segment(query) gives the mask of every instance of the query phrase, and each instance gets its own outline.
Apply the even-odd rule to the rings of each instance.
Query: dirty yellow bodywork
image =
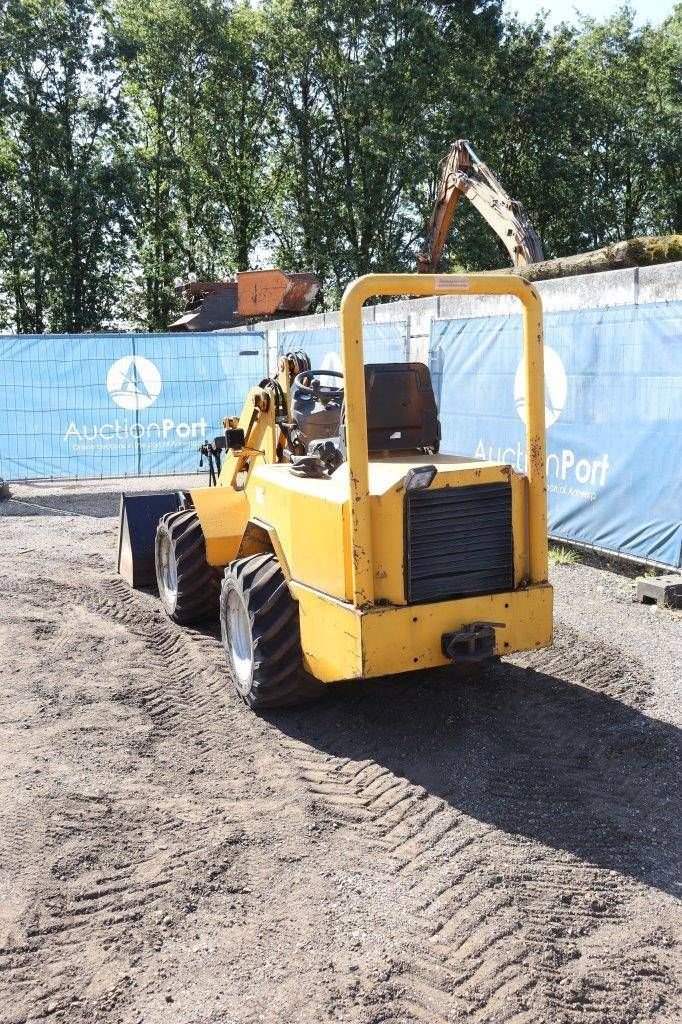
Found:
[[[544,646],[551,642],[552,590],[548,585],[533,586],[521,591],[398,607],[374,606],[363,610],[331,598],[293,581],[290,588],[299,603],[302,645],[305,663],[313,675],[325,683],[354,678],[368,678],[447,665],[451,661],[442,653],[441,640],[444,633],[457,630],[474,622],[495,622],[496,654],[503,655]]]
[[[236,557],[245,530],[250,518],[250,508],[246,491],[230,488],[197,488],[191,492],[197,514],[200,520],[205,540],[207,561],[214,566],[221,567],[226,565]]]
[[[347,461],[327,479],[293,476],[290,465],[280,460],[282,442],[273,406],[254,388],[238,424],[247,431],[248,447],[228,454],[217,487],[191,491],[206,538],[208,561],[217,566],[258,549],[275,551],[299,608],[304,667],[322,682],[379,676],[448,664],[441,637],[476,623],[494,624],[495,653],[501,655],[548,645],[552,635],[552,591],[547,581],[547,542],[542,315],[538,293],[524,279],[508,276],[367,275],[348,286],[340,309],[345,392]],[[526,399],[526,434],[527,474],[520,474],[504,463],[483,462],[452,455],[389,453],[368,458],[361,306],[371,295],[429,295],[455,293],[514,294],[523,304]],[[513,588],[506,592],[408,604],[405,579],[405,480],[409,471],[420,466],[436,467],[430,490],[496,483],[510,485],[513,552]]]

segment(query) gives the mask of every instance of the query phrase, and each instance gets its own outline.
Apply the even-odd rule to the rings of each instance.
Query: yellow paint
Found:
[[[534,288],[522,279],[509,276],[370,275],[353,283],[346,291],[341,308],[348,459],[329,479],[307,479],[293,475],[288,464],[278,463],[281,438],[271,395],[259,388],[251,389],[239,422],[248,437],[249,448],[227,456],[218,487],[191,492],[205,533],[210,564],[223,565],[235,557],[248,520],[263,527],[300,607],[301,635],[306,667],[322,681],[380,675],[447,664],[441,649],[441,635],[478,621],[505,623],[495,631],[499,654],[543,646],[551,641],[552,595],[547,579],[547,540],[541,304]],[[472,294],[514,294],[523,304],[527,426],[526,430],[527,476],[521,475],[507,465],[448,455],[388,455],[368,460],[361,312],[362,303],[372,295],[455,293],[462,290],[464,280]],[[410,468],[433,464],[437,470],[431,489],[507,481],[512,491],[514,592],[407,606],[404,577],[404,482]]]
[[[260,463],[253,470],[245,487],[253,516],[272,530],[277,537],[286,562],[294,576],[325,592],[344,599],[348,592],[350,576],[348,549],[348,478],[341,470],[331,479],[307,479],[294,476],[288,463],[269,467]]]
[[[238,451],[229,451],[224,459],[218,482],[219,487],[238,487],[240,473],[250,473],[258,461],[273,464],[278,461],[277,447],[281,440],[280,430],[275,420],[275,408],[272,394],[257,386],[249,391],[237,425],[244,431],[248,446]]]
[[[343,464],[331,479],[306,479],[293,476],[288,465],[268,466],[259,463],[250,475],[246,488],[252,515],[270,534],[273,549],[290,569],[290,577],[341,600],[351,600],[351,557],[349,539],[349,490],[347,467]],[[524,478],[502,463],[486,463],[448,455],[423,456],[417,454],[391,457],[369,463],[369,502],[372,525],[376,600],[406,604],[404,573],[404,479],[410,468],[428,463],[438,467],[431,489],[510,481],[513,495],[524,488]],[[523,545],[515,562],[516,570],[515,583],[528,578],[527,553]],[[517,514],[515,528],[522,537],[526,531],[523,501],[512,499],[512,510]]]
[[[512,523],[514,580],[515,586],[524,585],[529,579],[530,572],[528,542],[528,482],[525,476],[514,471],[511,476],[512,492]]]
[[[207,562],[216,567],[222,567],[235,558],[250,514],[248,498],[244,492],[224,487],[205,487],[194,489],[190,492],[205,537]]]
[[[258,553],[268,551],[272,551],[276,556],[284,577],[287,582],[291,582],[291,574],[286,557],[279,538],[274,527],[261,521],[256,517],[252,516],[248,524],[257,527],[263,531],[268,541],[258,548]],[[245,546],[243,541],[237,554],[237,558],[246,557],[255,552],[243,550]]]
[[[513,592],[409,606],[359,609],[348,602],[341,602],[293,581],[290,587],[299,604],[302,646],[306,668],[321,681],[329,683],[346,679],[374,677],[446,665],[451,662],[441,651],[441,636],[478,621],[505,624],[495,630],[497,654],[503,655],[548,645],[552,638],[552,588],[545,584]]]
[[[375,597],[371,515],[368,501],[369,487],[366,407],[365,401],[363,344],[361,311],[363,303],[372,296],[405,295],[423,296],[462,292],[462,282],[467,280],[471,294],[512,294],[523,304],[523,324],[526,395],[526,444],[528,485],[529,575],[532,582],[541,582],[547,579],[547,537],[542,310],[539,295],[529,282],[515,276],[454,275],[450,289],[446,285],[447,275],[371,274],[355,280],[346,289],[340,306],[340,316],[347,426],[348,469],[351,489],[350,508],[351,541],[354,554],[352,562],[352,599],[357,608],[373,603]]]

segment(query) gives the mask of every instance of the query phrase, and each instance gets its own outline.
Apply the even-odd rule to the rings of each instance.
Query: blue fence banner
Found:
[[[679,568],[682,564],[682,301],[545,314],[545,381],[550,535]],[[521,361],[522,335],[520,315],[434,321],[431,328],[430,361],[439,402],[444,451],[507,462],[524,471],[524,403]]]
[[[247,390],[267,374],[267,342],[260,331],[235,334],[195,333],[156,334],[0,336],[0,475],[6,479],[128,476],[195,472],[198,465],[198,448],[203,439],[220,434],[222,418],[240,414]]]
[[[337,326],[316,329],[306,329],[278,332],[278,353],[303,350],[310,356],[312,369],[321,369],[342,370],[341,357],[340,330]],[[364,358],[366,363],[381,362],[404,362],[408,360],[409,343],[406,320],[388,323],[367,323],[363,327]]]

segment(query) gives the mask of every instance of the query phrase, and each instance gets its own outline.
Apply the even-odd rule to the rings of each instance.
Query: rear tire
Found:
[[[205,538],[195,509],[187,509],[166,514],[160,521],[156,532],[155,555],[157,584],[161,601],[169,617],[181,626],[217,618],[219,606],[220,572],[206,562]]]
[[[298,605],[292,597],[276,556],[272,552],[238,559],[226,567],[220,597],[221,634],[230,676],[240,697],[253,709],[295,705],[309,701],[320,695],[323,686],[303,671]]]

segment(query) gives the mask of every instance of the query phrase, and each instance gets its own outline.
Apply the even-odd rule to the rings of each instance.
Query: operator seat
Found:
[[[368,444],[369,455],[389,452],[438,452],[441,438],[441,431],[437,413],[437,407],[429,370],[425,364],[417,362],[404,363],[378,363],[365,365],[365,380]],[[347,459],[345,420],[346,408],[345,402],[340,411],[339,435],[311,441],[307,449],[307,456],[295,458],[294,472],[298,475],[320,475],[324,472],[330,473]]]
[[[429,370],[425,364],[418,362],[402,363],[378,363],[365,365],[365,381],[367,416],[368,447],[369,453],[419,451],[426,449],[437,452],[440,444],[441,434],[436,402]]]

